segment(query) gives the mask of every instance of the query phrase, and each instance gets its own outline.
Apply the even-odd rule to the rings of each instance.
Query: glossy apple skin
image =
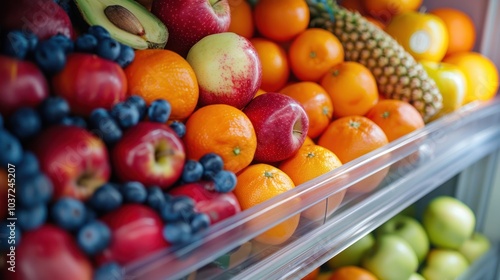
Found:
[[[491,244],[487,236],[479,232],[474,232],[470,239],[466,240],[460,247],[458,250],[469,262],[471,264],[473,263],[483,255],[491,248]]]
[[[11,279],[20,280],[45,280],[64,279],[85,280],[92,279],[93,269],[89,259],[86,256],[78,247],[73,236],[69,233],[53,225],[47,224],[35,230],[24,233],[22,237],[22,241],[16,250],[16,273],[8,273]]]
[[[328,266],[333,270],[345,266],[359,266],[363,257],[366,252],[372,248],[375,242],[375,236],[371,233],[369,233],[363,237],[332,258],[327,262]]]
[[[112,234],[111,242],[108,248],[96,257],[97,263],[101,264],[111,261],[115,261],[122,265],[125,265],[130,263],[169,246],[169,243],[164,240],[162,232],[163,228],[162,220],[154,210],[146,206],[138,204],[127,204],[114,211],[104,216],[100,219],[110,227]]]
[[[127,82],[125,74],[123,70],[117,63],[104,59],[92,54],[75,53],[68,56],[65,68],[52,79],[52,85],[56,94],[61,96],[67,100],[70,105],[72,112],[83,116],[88,116],[94,109],[99,108],[111,109],[114,104],[125,100],[127,89]]]
[[[199,105],[204,106],[214,104],[226,104],[241,109],[250,102],[255,95],[261,84],[262,76],[262,67],[257,53],[250,41],[243,37],[231,32],[210,35],[205,37],[193,46],[187,55],[186,59],[192,67],[196,75],[200,89],[199,96]]]
[[[0,55],[0,113],[5,116],[9,115],[17,109],[24,106],[29,107],[34,107],[41,103],[41,101],[47,97],[49,93],[49,87],[47,81],[42,73],[36,65],[29,61],[22,61],[2,55]]]
[[[183,195],[191,197],[196,202],[195,211],[207,214],[211,220],[211,224],[216,223],[232,216],[240,212],[241,208],[236,197],[232,192],[226,193],[218,193],[209,189],[213,189],[213,182],[203,181],[183,185],[176,187],[170,190],[169,193],[173,195]]]
[[[254,160],[261,162],[275,162],[283,160],[293,155],[302,145],[306,137],[309,125],[308,117],[302,106],[292,98],[279,93],[267,93],[256,97],[245,107],[243,111],[251,121],[254,127],[257,137],[257,148],[255,153]]]
[[[469,264],[466,258],[462,254],[455,250],[445,249],[439,249],[433,248],[429,253],[426,259],[425,265],[422,269],[422,275],[427,279],[431,280],[452,279],[456,279],[468,269]]]
[[[51,180],[54,186],[54,198],[59,198],[63,196],[68,196],[83,200],[87,199],[93,192],[98,187],[109,180],[111,171],[106,145],[100,139],[84,129],[73,126],[52,126],[40,134],[34,141],[31,148],[37,157],[42,170]],[[89,176],[89,180],[85,182],[79,182],[80,178]]]
[[[53,1],[41,0],[7,0],[2,2],[2,9],[0,9],[0,25],[7,30],[18,29],[25,31],[31,31],[43,40],[60,33],[66,36],[74,39],[75,33],[72,24],[68,15],[60,6]]]
[[[192,46],[206,36],[227,31],[230,24],[230,8],[227,0],[216,1],[210,0],[154,0],[152,4],[151,11],[157,17],[168,27],[169,37],[166,47],[166,49],[172,50],[185,57]],[[216,2],[212,7],[211,2]]]
[[[164,124],[145,121],[129,129],[124,133],[123,137],[116,145],[113,149],[112,156],[112,160],[116,175],[121,181],[138,181],[147,186],[155,185],[163,188],[167,188],[173,185],[181,176],[185,161],[186,156],[184,146],[181,140],[171,128]],[[159,150],[164,154],[162,161],[156,161],[156,155]]]

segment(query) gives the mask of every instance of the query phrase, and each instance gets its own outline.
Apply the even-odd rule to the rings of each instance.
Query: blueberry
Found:
[[[39,42],[38,36],[37,35],[33,33],[28,31],[29,32],[24,33],[25,36],[28,41],[29,47],[29,52],[34,52]]]
[[[4,124],[4,120],[2,115],[0,113],[0,129],[3,128]]]
[[[120,53],[118,57],[115,61],[117,63],[123,68],[124,68],[134,61],[135,55],[134,49],[127,45],[121,44],[120,49]]]
[[[77,243],[81,250],[88,255],[92,256],[101,252],[108,247],[111,239],[111,231],[107,225],[100,221],[95,220],[82,226],[78,232],[76,236]]]
[[[110,114],[122,128],[128,128],[136,125],[140,120],[140,115],[137,107],[129,103],[124,102],[120,102],[115,105],[111,110]]]
[[[47,40],[38,44],[35,50],[34,57],[35,62],[40,68],[44,72],[50,75],[57,73],[63,69],[66,63],[66,55],[63,47],[58,45],[57,43],[53,41]]]
[[[51,210],[51,217],[54,222],[60,227],[64,229],[69,231],[73,231],[78,229],[85,223],[86,219],[86,208],[84,204],[79,200],[72,198],[67,197],[63,197],[58,200],[52,205]]]
[[[25,208],[17,209],[17,223],[22,231],[28,231],[33,230],[41,226],[46,222],[47,218],[47,206],[43,204],[29,208]]]
[[[114,262],[110,262],[103,265],[94,270],[93,280],[121,280],[125,279],[125,277],[122,269],[118,263]]]
[[[191,228],[194,233],[198,232],[209,227],[211,222],[210,219],[210,218],[207,214],[203,213],[197,213],[195,214],[194,214],[190,222],[190,224]]]
[[[226,193],[231,192],[235,188],[237,183],[237,179],[236,175],[232,172],[225,170],[221,170],[214,175],[212,179],[214,183],[215,191],[222,193]]]
[[[63,48],[63,49],[66,55],[74,51],[74,42],[68,37],[62,34],[57,34],[49,39],[49,41],[51,41]]]
[[[22,161],[23,155],[23,149],[21,144],[18,139],[6,130],[0,128],[0,166],[6,167],[10,164],[17,165]]]
[[[159,99],[152,102],[148,109],[148,116],[150,121],[162,123],[166,123],[170,116],[171,112],[171,105],[167,100],[161,99]]]
[[[224,166],[223,160],[218,154],[214,153],[207,153],[200,158],[199,161],[202,165],[204,170],[203,177],[205,179],[212,179],[214,175],[222,170],[223,170],[223,164]]]
[[[183,182],[188,183],[190,183],[198,181],[202,178],[203,172],[203,166],[198,161],[189,159],[190,160],[187,160],[184,166],[181,178]]]
[[[70,107],[67,101],[63,98],[58,96],[50,97],[43,100],[38,109],[44,123],[49,124],[59,123],[63,118],[69,115],[70,111]]]
[[[118,208],[122,205],[123,201],[123,197],[116,186],[110,183],[106,183],[94,191],[94,192],[90,198],[89,202],[91,207],[97,211],[102,212],[108,212],[114,210]]]
[[[16,185],[17,189],[17,193],[18,201],[20,206],[26,208],[30,208],[37,205],[46,204],[52,199],[53,193],[53,187],[52,183],[48,177],[44,173],[37,172],[34,174],[28,175],[21,173],[18,180]],[[29,168],[33,170],[33,167]]]
[[[36,175],[40,171],[39,166],[40,168],[39,163],[37,158],[33,153],[29,151],[25,151],[21,162],[16,168],[16,171],[19,177],[24,178]]]
[[[119,56],[121,47],[120,43],[115,40],[111,38],[106,38],[99,40],[99,41],[96,48],[96,54],[102,58],[104,58],[112,61],[116,60]]]
[[[146,201],[147,197],[147,193],[146,189],[142,183],[138,182],[127,182],[122,185],[121,189],[120,189],[125,202],[138,203],[143,203]]]
[[[79,52],[92,53],[94,52],[97,46],[98,42],[98,40],[94,35],[90,34],[83,34],[76,39],[75,44],[75,50]]]
[[[42,122],[41,118],[39,114],[35,109],[27,107],[23,107],[18,109],[9,117],[8,122],[9,127],[12,133],[20,139],[26,139],[32,137],[38,133],[39,133],[42,127]]]
[[[161,211],[160,210],[166,203],[165,195],[164,194],[161,188],[157,186],[152,186],[154,187],[148,187],[147,190],[147,194],[146,203],[152,208],[157,211]]]
[[[180,218],[181,218],[186,221],[187,221],[191,218],[194,213],[194,211],[195,203],[193,199],[187,196],[177,196],[172,199],[172,204],[171,208],[173,212],[178,214]]]
[[[86,205],[86,221],[84,222],[88,223],[93,221],[97,219],[98,218],[98,214],[97,213],[93,208],[88,205]]]
[[[178,212],[174,212],[171,202],[168,201],[164,203],[158,211],[159,214],[163,221],[167,222],[171,222],[179,220],[181,217],[180,213]]]
[[[9,56],[19,59],[23,59],[27,56],[29,49],[29,41],[21,31],[15,30],[17,31],[12,31],[8,33],[3,44],[3,53]]]
[[[87,33],[92,35],[96,37],[99,40],[107,38],[111,38],[111,36],[109,32],[103,27],[98,25],[93,25],[88,28]]]
[[[17,227],[15,222],[6,221],[0,222],[0,250],[1,252],[6,251],[10,249],[10,246],[18,246],[21,239],[21,231],[19,227],[18,226]]]
[[[94,110],[91,114],[89,118],[91,126],[98,131],[93,131],[97,134],[102,138],[105,143],[109,144],[113,144],[119,141],[123,135],[123,133],[118,124],[111,116],[108,111],[102,108],[99,108]]]
[[[186,128],[185,124],[181,122],[176,120],[169,124],[170,128],[174,130],[178,137],[181,138],[186,134]]]
[[[188,223],[180,221],[178,221],[178,222],[166,224],[163,229],[163,236],[166,241],[172,244],[176,244],[188,242],[191,237],[192,233],[191,228]]]
[[[84,118],[79,116],[66,116],[61,119],[60,124],[68,126],[75,126],[83,128],[87,128],[87,124]]]
[[[126,101],[126,103],[135,106],[139,113],[139,118],[142,119],[143,119],[146,113],[147,107],[145,100],[141,97],[136,95],[131,95],[133,96],[128,97]]]

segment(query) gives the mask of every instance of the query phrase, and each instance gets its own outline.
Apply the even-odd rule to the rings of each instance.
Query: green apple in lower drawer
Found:
[[[465,272],[469,266],[469,264],[467,260],[462,254],[457,251],[448,249],[432,249],[429,253],[422,269],[421,273],[426,280],[436,280],[455,279]]]

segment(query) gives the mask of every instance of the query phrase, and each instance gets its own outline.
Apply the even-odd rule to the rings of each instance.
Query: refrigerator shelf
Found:
[[[172,247],[126,267],[126,272],[130,279],[227,279],[299,279],[434,189],[470,165],[500,148],[500,97],[488,102],[470,104],[455,112],[429,124],[425,127],[315,179],[298,186],[294,189],[216,224],[198,236],[197,241],[182,247]],[[302,217],[299,226],[292,237],[283,245],[266,245],[253,241],[254,237],[292,216],[297,215],[315,205],[324,208],[325,215],[313,221]],[[334,212],[327,215],[326,198],[347,190],[342,202]],[[354,193],[348,188],[354,185],[367,188],[384,172],[388,172],[384,179],[376,189],[367,193]]]

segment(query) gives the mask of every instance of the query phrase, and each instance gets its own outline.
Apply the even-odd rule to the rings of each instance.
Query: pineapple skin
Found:
[[[369,69],[376,79],[379,91],[385,98],[402,100],[409,103],[417,109],[426,123],[442,109],[442,96],[434,81],[428,75],[421,64],[416,61],[396,40],[382,30],[365,19],[359,13],[350,11],[339,6],[331,1],[327,0],[328,7],[314,0],[307,0],[311,14],[310,27],[323,28],[335,34],[344,46],[345,60],[361,63]]]

